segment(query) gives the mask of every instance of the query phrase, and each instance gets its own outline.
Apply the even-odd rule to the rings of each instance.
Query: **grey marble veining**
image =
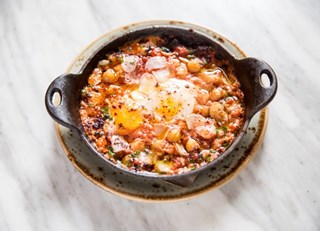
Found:
[[[258,230],[320,230],[320,90],[320,13],[320,2],[316,0],[256,1],[252,0],[238,1],[233,0],[219,1],[170,1],[124,0],[95,1],[91,0],[51,1],[42,0],[18,1],[0,0],[0,172],[1,176],[0,205],[0,230]],[[152,19],[173,19],[187,21],[211,28],[235,42],[250,56],[261,58],[270,64],[277,73],[279,81],[278,94],[270,106],[269,124],[263,146],[251,163],[239,176],[223,187],[194,199],[180,202],[160,204],[136,202],[127,200],[106,192],[94,185],[82,176],[68,160],[58,142],[52,122],[44,108],[44,94],[51,81],[63,72],[74,57],[89,43],[100,35],[117,27],[137,21]]]

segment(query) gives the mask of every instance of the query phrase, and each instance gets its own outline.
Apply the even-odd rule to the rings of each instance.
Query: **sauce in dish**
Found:
[[[211,162],[221,155],[231,144],[239,133],[243,125],[244,110],[243,95],[231,65],[216,54],[212,47],[207,46],[187,47],[175,39],[163,38],[159,36],[149,36],[128,43],[112,53],[106,54],[105,59],[101,60],[88,79],[88,83],[82,90],[82,96],[80,108],[80,114],[83,127],[86,134],[99,152],[114,163],[133,171],[140,171],[164,174],[177,174],[194,170]]]

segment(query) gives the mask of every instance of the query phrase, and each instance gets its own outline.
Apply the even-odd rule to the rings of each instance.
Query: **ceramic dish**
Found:
[[[166,202],[190,199],[201,195],[211,190],[216,189],[227,183],[238,175],[248,164],[258,151],[262,143],[268,123],[268,109],[265,108],[253,117],[246,133],[240,142],[236,147],[233,152],[221,161],[214,167],[210,168],[203,172],[198,176],[193,184],[188,187],[181,187],[160,179],[156,181],[129,176],[116,169],[105,168],[103,161],[99,158],[91,153],[91,151],[82,141],[78,134],[69,129],[58,124],[55,125],[59,140],[64,151],[71,162],[79,172],[94,184],[111,193],[132,200],[151,202]],[[77,66],[77,60],[70,68]]]
[[[98,39],[82,52],[69,68],[68,73],[75,73],[61,76],[49,86],[46,96],[46,103],[48,111],[53,118],[61,124],[71,128],[72,133],[66,131],[64,127],[58,126],[59,136],[69,157],[79,170],[100,186],[118,194],[133,198],[166,199],[188,197],[220,185],[232,176],[247,163],[255,153],[261,142],[266,124],[266,110],[259,111],[270,102],[276,93],[277,85],[276,77],[272,69],[265,62],[251,58],[240,59],[245,57],[242,51],[232,43],[220,35],[210,30],[189,23],[166,21],[151,21],[130,25],[111,32]],[[118,44],[132,36],[138,34],[144,34],[145,30],[149,33],[168,30],[180,36],[191,36],[190,39],[212,41],[213,46],[226,57],[234,62],[242,76],[240,81],[245,90],[246,106],[245,124],[243,130],[236,141],[229,147],[225,153],[216,160],[204,167],[189,173],[172,176],[152,176],[128,171],[113,164],[99,154],[90,144],[82,132],[75,115],[77,100],[72,99],[75,95],[67,92],[76,92],[80,89],[81,85],[86,79],[87,74],[91,72],[92,68],[103,54],[104,50],[108,48],[110,41],[117,41],[112,43]],[[56,92],[62,95],[62,102],[57,108],[51,103],[52,95]],[[270,80],[270,86],[264,87],[261,83],[261,76],[264,72]],[[69,136],[77,139],[68,139]],[[253,125],[249,127],[250,120]],[[252,129],[252,135],[248,135]],[[256,113],[255,119],[251,120]]]

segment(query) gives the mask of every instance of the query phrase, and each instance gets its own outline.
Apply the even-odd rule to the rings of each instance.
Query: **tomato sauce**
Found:
[[[106,54],[106,58],[101,60],[88,78],[88,83],[82,90],[82,96],[80,108],[80,114],[83,127],[86,134],[101,154],[116,164],[133,171],[144,171],[162,174],[177,174],[194,170],[211,162],[221,155],[232,143],[243,126],[244,108],[243,100],[244,96],[232,67],[227,61],[220,59],[211,46],[188,47],[178,42],[170,43],[168,39],[157,36],[149,36],[127,43],[114,52]]]

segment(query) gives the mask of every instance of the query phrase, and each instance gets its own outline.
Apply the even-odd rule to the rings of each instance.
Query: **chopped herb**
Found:
[[[222,143],[222,146],[225,147],[229,146],[229,142],[227,141],[226,141]]]
[[[111,145],[108,149],[108,153],[110,156],[114,156],[115,154],[113,149]]]
[[[203,160],[203,156],[198,156],[198,162],[203,162],[204,158]]]
[[[106,106],[101,109],[101,110],[105,119],[107,119],[111,121],[113,120],[113,118],[109,113],[109,107]]]
[[[190,168],[191,171],[192,169],[192,171],[196,169],[196,165],[192,165]]]
[[[207,156],[206,160],[207,162],[211,162],[211,156],[209,156],[211,155]]]
[[[215,153],[217,151],[213,149],[209,149],[211,150],[208,152],[213,153]]]
[[[124,57],[123,56],[119,56],[118,59],[122,64],[124,61]]]
[[[190,49],[189,49],[188,53],[189,55],[193,55],[195,51],[196,50]]]
[[[140,155],[141,151],[139,151],[141,150],[137,151],[136,150],[135,155]]]
[[[161,51],[168,53],[171,51],[167,48],[165,47],[164,46],[163,48],[162,46]]]
[[[223,130],[224,134],[225,137],[227,135],[228,127],[227,126],[222,126],[221,129]]]
[[[109,107],[106,106],[101,109],[101,110],[104,115],[109,114]]]
[[[112,116],[108,114],[108,115],[105,116],[105,119],[107,119],[111,121],[113,120],[113,117]]]
[[[228,127],[226,126],[222,126],[222,128],[221,126],[222,130],[226,133],[228,131]]]

